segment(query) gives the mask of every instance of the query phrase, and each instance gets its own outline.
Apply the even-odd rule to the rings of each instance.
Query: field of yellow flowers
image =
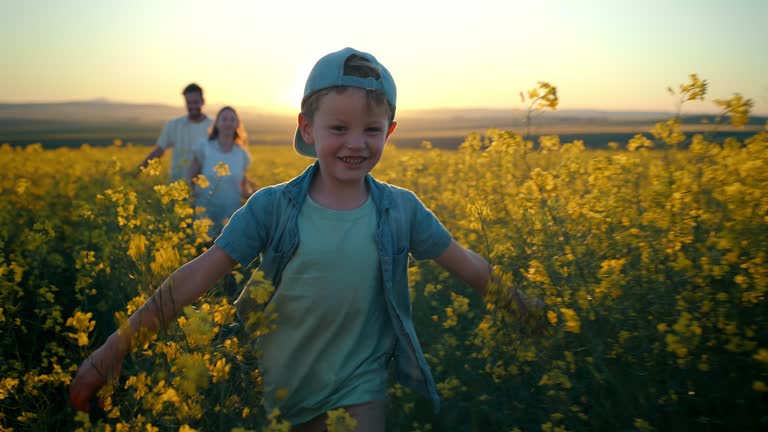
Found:
[[[388,148],[374,174],[378,179],[411,189],[436,213],[458,241],[489,258],[504,281],[548,304],[546,329],[536,332],[489,299],[482,299],[431,262],[413,262],[410,273],[415,323],[444,402],[440,414],[434,414],[429,403],[397,384],[390,387],[389,431],[539,431],[766,430],[768,421],[768,126],[747,141],[710,142],[706,136],[682,136],[675,119],[657,126],[650,140],[640,135],[607,151],[586,150],[579,141],[563,143],[554,135],[532,143],[519,134],[500,130],[468,136],[458,151]],[[254,268],[239,268],[158,335],[145,335],[127,360],[120,381],[100,392],[103,406],[90,414],[76,413],[68,404],[68,386],[80,362],[127,318],[173,270],[208,247],[205,224],[194,220],[185,183],[167,184],[164,163],[153,163],[140,176],[132,173],[147,149],[117,144],[113,147],[46,150],[34,145],[23,148],[0,148],[0,431],[82,430],[115,431],[231,431],[289,430],[275,413],[264,413],[260,406],[260,375],[251,346],[254,334],[269,330],[269,316],[257,312],[241,323],[231,303],[244,286],[258,302],[269,288]],[[287,147],[253,147],[249,176],[260,186],[289,180],[310,163]],[[331,430],[344,430],[344,414],[335,413]]]

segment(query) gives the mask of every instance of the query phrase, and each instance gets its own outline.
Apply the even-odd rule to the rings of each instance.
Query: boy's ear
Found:
[[[314,143],[311,129],[311,125],[309,121],[303,114],[299,113],[298,116],[298,128],[301,135],[304,140],[307,144],[313,145]]]
[[[386,139],[388,140],[389,138],[394,132],[396,128],[397,124],[397,122],[393,120],[391,125],[390,125],[386,135]]]

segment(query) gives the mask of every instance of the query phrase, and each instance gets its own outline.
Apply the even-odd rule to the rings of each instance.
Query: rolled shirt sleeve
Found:
[[[410,228],[410,243],[411,247],[410,252],[414,259],[419,260],[425,260],[434,259],[438,257],[447,249],[451,242],[452,238],[449,232],[433,213],[422,203],[416,195],[409,191],[410,216],[411,220]]]

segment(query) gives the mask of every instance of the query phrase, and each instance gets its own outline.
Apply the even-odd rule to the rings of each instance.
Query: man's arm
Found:
[[[153,149],[137,167],[139,171],[147,166],[150,160],[162,157],[166,151],[164,149],[156,145]]]

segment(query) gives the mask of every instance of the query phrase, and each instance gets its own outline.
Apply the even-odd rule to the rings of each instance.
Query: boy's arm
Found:
[[[498,276],[494,275],[490,264],[480,255],[460,245],[453,239],[448,248],[435,261],[440,265],[478,292],[481,296],[486,297],[492,284],[501,284]],[[518,311],[524,316],[528,316],[532,312],[540,312],[545,309],[545,304],[538,299],[528,297],[513,287],[508,287],[505,293],[499,293],[505,308],[513,303]]]
[[[142,329],[154,332],[160,326],[170,322],[183,307],[190,304],[202,295],[219,279],[230,271],[236,265],[236,261],[220,248],[214,245],[206,252],[176,270],[128,320],[128,325],[114,332],[103,345],[96,350],[82,363],[71,385],[70,398],[76,409],[88,412],[90,402],[97,390],[109,380],[117,378],[123,358],[130,350],[131,337]]]
[[[491,279],[491,268],[488,262],[481,256],[473,251],[463,247],[454,240],[452,240],[449,247],[434,261],[464,282],[484,297],[487,292],[487,288]]]
[[[184,306],[188,305],[195,301],[221,278],[232,270],[237,262],[219,247],[214,245],[204,253],[177,269],[133,315],[128,320],[131,336],[141,329],[155,331],[159,326],[171,322]]]

